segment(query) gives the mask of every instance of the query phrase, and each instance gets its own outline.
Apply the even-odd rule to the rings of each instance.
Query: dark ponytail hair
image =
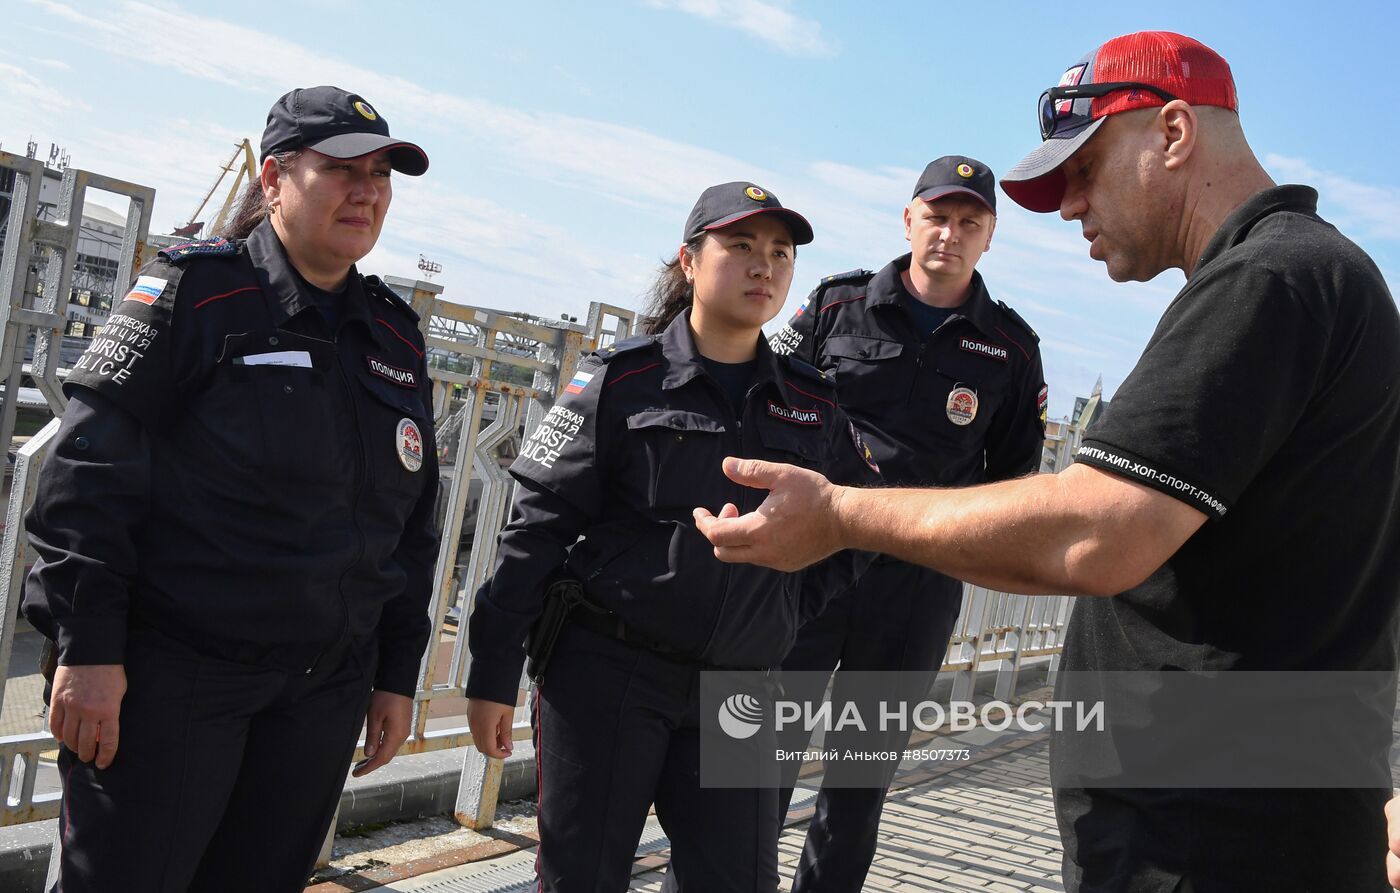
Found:
[[[642,328],[644,333],[655,334],[662,332],[676,317],[693,305],[694,297],[693,284],[687,280],[678,255],[664,262],[648,291],[642,317]],[[706,234],[702,232],[685,243],[681,249],[692,263],[699,254]]]
[[[264,193],[260,178],[255,176],[246,186],[238,201],[233,214],[216,235],[231,239],[246,239],[255,227],[269,216],[271,210]],[[285,173],[297,160],[302,154],[302,149],[276,153],[272,155],[280,173]]]

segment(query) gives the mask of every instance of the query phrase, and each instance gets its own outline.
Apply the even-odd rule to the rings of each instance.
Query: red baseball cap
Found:
[[[1058,211],[1066,184],[1061,167],[1098,129],[1109,116],[1123,111],[1165,105],[1172,97],[1194,105],[1211,105],[1237,110],[1237,94],[1230,67],[1220,55],[1195,39],[1171,32],[1144,31],[1113,38],[1089,53],[1066,71],[1056,87],[1042,93],[1039,108],[1043,143],[1001,178],[1002,188],[1010,198],[1033,212]]]

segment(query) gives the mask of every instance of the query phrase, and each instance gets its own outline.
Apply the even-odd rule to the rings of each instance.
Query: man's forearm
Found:
[[[842,546],[877,551],[936,569],[952,577],[997,590],[1029,594],[1112,595],[1131,587],[1153,572],[1178,544],[1151,544],[1174,534],[1144,523],[1139,493],[1119,487],[1117,493],[1094,485],[1082,471],[1070,470],[1058,475],[1042,474],[997,483],[958,489],[840,489],[835,503]]]

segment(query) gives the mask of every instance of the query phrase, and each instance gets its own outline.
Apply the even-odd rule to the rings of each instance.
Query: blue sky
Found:
[[[819,3],[812,0],[613,0],[609,2],[458,3],[244,2],[232,7],[167,2],[2,0],[0,15],[0,147],[21,153],[28,139],[65,146],[74,165],[156,187],[155,229],[164,232],[187,218],[240,138],[258,139],[271,101],[291,87],[330,83],[364,94],[390,122],[394,134],[421,142],[433,160],[426,178],[397,178],[394,203],[379,246],[361,269],[414,277],[419,252],[442,264],[447,298],[550,316],[585,313],[590,299],[635,307],[660,258],[674,252],[688,208],[704,186],[733,179],[753,179],[811,218],[818,240],[802,251],[784,319],[821,276],[857,267],[877,268],[905,249],[899,215],[922,165],[941,154],[968,153],[1004,172],[1039,141],[1033,114],[1037,95],[1084,53],[1116,34],[1150,28],[1190,33],[1222,53],[1235,70],[1246,134],[1276,180],[1319,186],[1322,213],[1372,254],[1393,286],[1400,281],[1400,117],[1392,105],[1394,40],[1400,33],[1400,3],[1182,2],[1149,13],[1084,4],[968,3]],[[1183,281],[1173,270],[1146,284],[1113,284],[1089,257],[1076,225],[1021,211],[1004,197],[993,247],[980,264],[993,294],[1017,308],[1041,334],[1053,416],[1062,416],[1101,373],[1110,396],[1135,361],[1161,311]]]

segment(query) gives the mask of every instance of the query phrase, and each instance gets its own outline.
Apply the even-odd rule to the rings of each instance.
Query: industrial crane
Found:
[[[249,140],[245,139],[235,147],[234,153],[222,168],[213,185],[190,217],[188,223],[173,230],[173,235],[192,239],[211,236],[220,231],[242,188],[245,176],[250,183],[258,177],[258,168]],[[232,184],[212,224],[206,226],[199,218],[228,174],[235,174]]]

